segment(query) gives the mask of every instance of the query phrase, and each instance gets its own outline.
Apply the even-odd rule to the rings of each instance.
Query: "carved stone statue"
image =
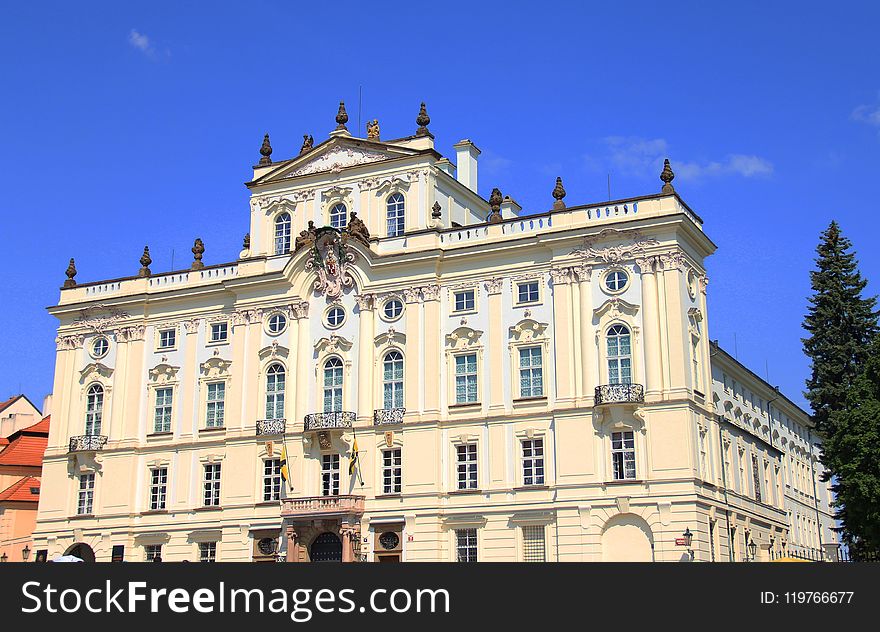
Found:
[[[138,277],[146,277],[151,275],[151,271],[149,267],[152,261],[149,251],[149,247],[145,245],[142,257],[140,259],[141,267],[138,273]]]
[[[71,258],[68,266],[65,273],[67,277],[63,285],[64,288],[67,288],[76,286],[75,278],[77,271],[75,264],[74,258]]]
[[[500,207],[503,201],[503,198],[500,189],[496,188],[493,188],[489,198],[489,203],[491,211],[487,219],[488,223],[497,223],[502,221],[502,216],[500,211]]]
[[[202,262],[202,258],[205,251],[204,243],[200,238],[196,238],[193,248],[191,250],[194,256],[194,260],[190,268],[194,270],[204,268],[204,264]]]
[[[303,142],[300,153],[304,153],[312,149],[314,144],[314,140],[312,136],[308,134],[303,134]]]
[[[371,123],[368,119],[366,126],[367,130],[367,135],[368,139],[379,140],[380,134],[380,130],[378,120],[374,119]]]
[[[307,229],[300,232],[299,236],[296,238],[294,246],[294,252],[296,252],[303,247],[310,247],[315,244],[317,230],[314,225],[314,221],[309,220]]]
[[[347,227],[347,231],[351,237],[357,239],[369,247],[369,240],[370,234],[364,222],[357,217],[356,212],[352,211],[350,214],[350,219]]]

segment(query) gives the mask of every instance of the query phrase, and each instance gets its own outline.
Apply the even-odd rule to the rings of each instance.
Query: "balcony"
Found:
[[[617,404],[639,404],[644,402],[644,387],[640,384],[610,384],[597,386],[595,390],[594,405]]]
[[[286,423],[286,419],[265,419],[256,421],[256,436],[267,436],[282,435],[285,433]]]
[[[107,441],[107,436],[101,435],[83,435],[81,436],[72,436],[69,441],[69,453],[85,452],[92,451],[98,451],[102,450]]]
[[[374,425],[401,424],[403,422],[406,411],[406,409],[401,407],[402,408],[378,409],[374,410]]]
[[[364,496],[348,495],[326,496],[282,499],[281,516],[289,518],[303,518],[307,519],[318,518],[330,518],[351,515],[362,515],[364,511]]]
[[[304,431],[338,430],[346,430],[351,428],[356,418],[356,413],[349,411],[331,411],[333,412],[312,413],[304,417]]]

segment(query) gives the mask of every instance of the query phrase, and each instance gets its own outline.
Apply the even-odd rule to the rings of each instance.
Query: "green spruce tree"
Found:
[[[846,519],[858,508],[847,505],[851,471],[845,460],[851,458],[850,441],[858,438],[848,438],[855,431],[848,425],[856,422],[853,416],[842,413],[849,403],[848,395],[865,368],[878,328],[875,297],[862,297],[867,283],[861,276],[851,242],[843,236],[837,223],[833,221],[823,233],[817,250],[816,269],[811,272],[812,295],[804,326],[810,336],[803,340],[805,353],[811,361],[811,375],[807,382],[806,396],[813,410],[813,420],[823,441],[822,460],[826,470],[826,480],[832,477],[838,518],[843,524],[844,540],[849,541],[859,536],[860,523],[847,524]]]

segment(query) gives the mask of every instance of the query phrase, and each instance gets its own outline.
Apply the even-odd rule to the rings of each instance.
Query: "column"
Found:
[[[578,312],[579,318],[579,362],[581,367],[580,374],[580,396],[584,398],[588,405],[592,405],[595,386],[599,384],[595,360],[591,358],[590,349],[591,342],[594,338],[592,325],[591,276],[591,267],[585,264],[581,264],[572,268],[576,280],[578,284],[579,306]]]
[[[127,336],[121,330],[117,330],[115,338],[117,345],[116,352],[115,369],[113,375],[113,387],[109,394],[105,393],[105,398],[109,395],[110,411],[110,418],[105,420],[105,425],[102,424],[102,429],[100,433],[107,436],[109,441],[115,441],[123,438],[123,427],[125,416],[126,399],[124,394],[129,372]],[[113,397],[117,393],[122,393],[122,397]]]
[[[179,392],[175,394],[181,404],[181,411],[177,428],[173,429],[178,436],[186,437],[195,435],[198,427],[197,410],[199,399],[197,393],[198,376],[197,355],[197,341],[199,325],[199,319],[192,319],[184,322],[185,338],[185,344],[181,383]]]
[[[571,312],[570,304],[571,300],[571,268],[552,268],[550,272],[553,283],[553,301],[554,327],[556,343],[555,350],[557,403],[571,402],[574,393],[573,382],[572,324],[570,316]]]
[[[313,411],[307,410],[309,404],[308,393],[308,386],[310,382],[310,375],[314,375],[314,368],[311,361],[312,357],[310,339],[309,303],[301,302],[294,308],[293,313],[298,322],[297,365],[295,381],[295,418],[287,428],[288,432],[292,431],[295,423],[301,423],[306,414]]]
[[[681,252],[676,251],[662,255],[664,281],[667,311],[666,315],[668,324],[667,336],[668,342],[668,357],[670,382],[668,386],[670,394],[683,395],[687,393],[688,382],[687,377],[690,373],[690,345],[685,314],[686,308],[682,293],[683,285],[681,277],[683,264]]]
[[[440,318],[440,285],[431,285],[421,288],[423,297],[425,314],[424,351],[424,363],[426,376],[433,375],[439,376],[443,374],[442,367],[442,342]],[[439,415],[440,409],[440,394],[445,385],[438,380],[431,383],[424,379],[425,385],[425,414],[430,415]]]
[[[483,367],[479,368],[489,379],[489,411],[494,412],[503,412],[505,407],[502,377],[504,373],[503,362],[507,355],[504,351],[504,321],[502,310],[502,296],[503,278],[493,278],[485,283],[488,299],[488,347],[484,365],[488,362],[488,371]]]
[[[287,541],[286,562],[300,562],[298,535],[292,525],[288,525],[286,528],[285,534]]]
[[[259,309],[250,309],[244,311],[246,323],[244,327],[244,359],[242,369],[242,412],[241,427],[248,426],[265,417],[265,410],[262,403],[256,395],[261,390],[258,382],[260,374],[259,367],[259,354],[261,338],[263,312]]]
[[[658,292],[654,268],[657,262],[655,257],[647,257],[635,260],[641,271],[642,289],[643,327],[646,401],[656,401],[661,397],[662,387],[660,348]]]
[[[352,542],[354,531],[346,522],[340,528],[339,532],[342,542],[342,562],[354,562],[354,555]]]
[[[244,401],[243,391],[246,367],[245,347],[246,325],[246,317],[242,311],[236,311],[231,315],[230,326],[231,346],[232,356],[231,361],[229,386],[227,410],[231,413],[237,418],[236,426],[240,428],[245,426],[247,416]],[[226,421],[227,425],[234,423],[231,415]]]
[[[123,386],[123,391],[117,391],[116,396],[117,400],[123,399],[123,426],[119,435],[119,439],[137,439],[141,437],[141,411],[146,393],[145,383],[147,378],[144,365],[145,353],[145,333],[146,329],[144,325],[136,325],[128,328],[126,333],[128,350],[128,364],[130,368],[126,382]]]
[[[360,311],[359,317],[358,354],[357,386],[358,392],[356,413],[358,420],[364,420],[369,421],[374,409],[373,394],[373,387],[375,370],[374,351],[374,337],[375,295],[371,294],[366,294],[355,297]]]
[[[419,406],[419,390],[421,386],[419,378],[419,368],[421,360],[421,349],[422,345],[420,303],[420,290],[416,288],[402,290],[407,307],[406,311],[405,376],[404,395],[407,412],[420,413]]]

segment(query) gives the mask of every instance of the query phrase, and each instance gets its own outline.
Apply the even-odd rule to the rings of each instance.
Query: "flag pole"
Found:
[[[353,443],[352,447],[353,457],[353,463],[355,470],[357,474],[359,483],[363,486],[364,484],[361,473],[359,463],[359,451],[355,448],[357,448],[356,434],[353,422],[352,426],[353,436]]]
[[[286,481],[289,492],[293,492],[291,472],[290,466],[288,462],[289,457],[288,452],[286,448],[286,433],[282,432],[282,450],[283,462],[282,466],[287,472]]]

